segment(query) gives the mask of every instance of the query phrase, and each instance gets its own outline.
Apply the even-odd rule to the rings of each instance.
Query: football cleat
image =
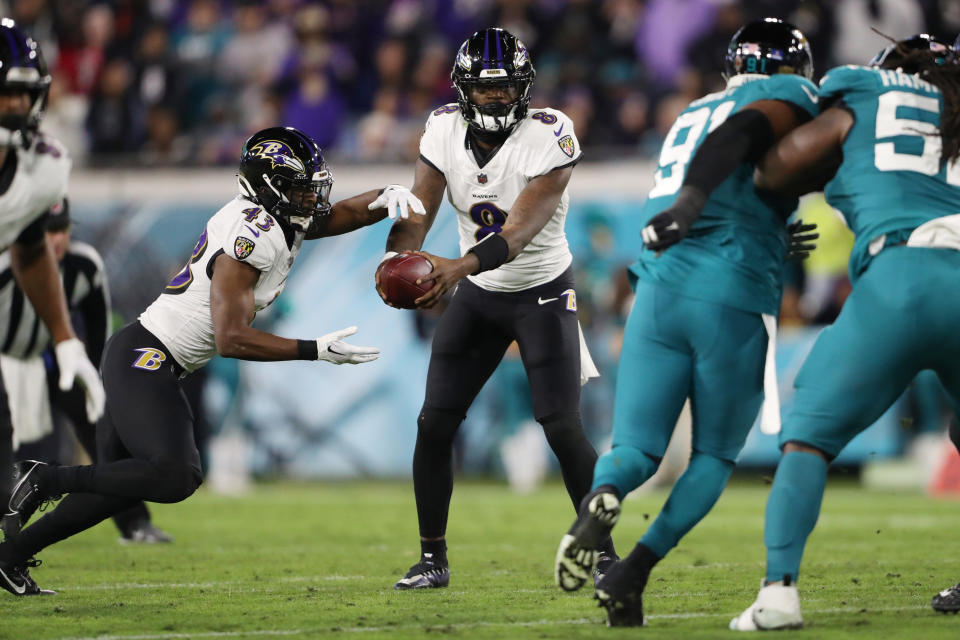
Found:
[[[645,626],[646,622],[643,613],[642,596],[649,574],[649,569],[639,569],[625,561],[617,561],[612,564],[596,585],[595,598],[600,606],[607,610],[607,627],[630,627]]]
[[[620,559],[616,554],[605,551],[600,551],[597,558],[596,567],[593,574],[595,587],[608,572],[613,565]]]
[[[172,543],[174,538],[149,521],[145,521],[136,523],[132,526],[122,531],[118,542],[122,544],[151,544]]]
[[[28,568],[39,566],[42,562],[32,558],[19,565],[5,565],[0,562],[0,586],[16,596],[55,595],[57,591],[41,589],[31,577]]]
[[[759,592],[756,601],[742,613],[730,621],[729,629],[737,631],[744,631],[798,629],[803,626],[799,597],[797,589],[795,585],[765,584]]]
[[[958,584],[940,592],[932,598],[931,603],[932,608],[939,612],[957,614],[960,609],[960,582]]]
[[[601,554],[598,548],[608,537],[620,514],[620,501],[613,493],[601,491],[589,493],[583,500],[578,516],[568,532],[562,538],[556,554],[555,563],[555,581],[565,591],[575,591],[580,589],[596,570]]]
[[[25,525],[37,510],[43,511],[49,503],[60,499],[61,495],[43,495],[40,490],[39,483],[39,476],[42,469],[49,466],[47,463],[31,460],[15,462],[15,484],[10,497],[4,524],[4,531],[9,535],[9,530],[15,526],[17,531]]]
[[[430,553],[424,553],[419,562],[412,566],[402,579],[396,582],[394,586],[394,590],[404,590],[448,587],[449,583],[450,572],[447,563],[435,560]]]

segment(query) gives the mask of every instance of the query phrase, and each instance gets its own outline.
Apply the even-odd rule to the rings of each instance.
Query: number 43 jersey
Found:
[[[167,347],[176,361],[187,371],[191,372],[203,366],[217,353],[210,304],[210,293],[215,259],[222,254],[251,266],[261,272],[254,289],[255,310],[260,311],[273,302],[282,291],[304,237],[303,233],[295,233],[289,245],[285,234],[274,218],[260,207],[239,195],[209,219],[186,266],[173,278],[160,295],[139,317],[140,323]]]
[[[506,222],[516,199],[530,181],[553,170],[577,164],[582,154],[570,118],[554,109],[532,109],[481,168],[468,144],[466,123],[455,104],[449,104],[435,110],[428,119],[420,144],[420,159],[445,175],[448,199],[457,212],[461,255],[490,233],[499,233]],[[565,188],[553,216],[516,258],[496,269],[468,277],[478,286],[491,291],[520,291],[551,281],[560,275],[572,261],[564,230],[569,198]]]
[[[856,238],[850,262],[851,280],[855,280],[866,268],[871,258],[886,245],[905,242],[916,228],[937,218],[960,213],[960,168],[954,163],[941,162],[942,144],[939,128],[943,98],[939,88],[913,75],[873,67],[847,66],[833,69],[821,80],[820,97],[824,102],[840,100],[856,119],[843,144],[843,163],[825,189],[828,202],[842,213]]]
[[[670,289],[682,295],[755,313],[778,315],[782,290],[782,272],[787,240],[785,221],[796,208],[798,200],[757,193],[753,184],[754,164],[742,163],[710,196],[700,217],[684,240],[660,254],[644,248],[630,271],[635,277]],[[756,101],[775,100],[788,103],[812,117],[817,114],[817,87],[806,78],[791,74],[766,75],[744,74],[731,78],[725,91],[710,94],[693,102],[681,113],[668,132],[662,147],[652,189],[640,214],[642,227],[654,216],[674,203],[690,161],[705,138],[731,115]]]

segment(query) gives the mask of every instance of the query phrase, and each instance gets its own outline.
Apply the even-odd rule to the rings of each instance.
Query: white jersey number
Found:
[[[713,108],[705,107],[683,114],[677,118],[667,135],[662,148],[658,163],[658,168],[654,176],[655,184],[648,197],[652,198],[675,194],[681,187],[687,165],[691,159],[695,148],[705,127],[709,124],[708,133],[715,129],[726,120],[735,106],[735,102],[731,100],[720,103]]]
[[[877,142],[874,147],[875,167],[881,171],[912,171],[931,176],[939,174],[942,146],[938,127],[932,123],[912,118],[897,116],[897,108],[904,107],[935,114],[940,114],[939,101],[935,98],[902,91],[890,91],[879,96],[875,131],[876,139],[882,139],[897,136],[909,136],[921,138],[923,147],[920,154],[896,152],[894,142]],[[946,176],[947,183],[956,186],[960,186],[960,170],[955,162],[950,162],[947,167]]]

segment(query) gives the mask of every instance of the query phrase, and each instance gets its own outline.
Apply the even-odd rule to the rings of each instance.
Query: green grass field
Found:
[[[177,538],[173,546],[120,546],[109,522],[40,554],[45,564],[32,572],[40,585],[61,591],[54,597],[16,599],[0,591],[0,637],[21,639],[72,638],[118,639],[383,637],[540,638],[616,638],[652,635],[658,638],[736,637],[725,628],[730,618],[751,603],[763,573],[762,520],[767,487],[758,477],[736,479],[714,510],[654,572],[645,597],[648,628],[608,630],[588,591],[566,595],[552,583],[552,560],[557,543],[573,516],[562,487],[554,483],[529,496],[512,495],[502,484],[460,482],[455,490],[448,535],[452,577],[450,589],[426,592],[394,592],[391,584],[416,560],[418,548],[411,482],[260,485],[251,496],[230,499],[201,491],[183,504],[154,506],[155,520]],[[821,519],[809,545],[800,584],[807,629],[793,633],[812,638],[960,638],[960,617],[936,614],[927,605],[934,592],[960,579],[960,503],[904,494],[868,492],[853,485],[830,484]],[[666,497],[660,492],[629,499],[614,537],[627,552]]]

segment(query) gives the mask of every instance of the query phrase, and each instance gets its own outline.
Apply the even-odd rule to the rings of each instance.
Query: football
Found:
[[[414,301],[422,296],[433,287],[434,280],[423,281],[420,285],[416,284],[417,279],[428,274],[434,269],[428,258],[409,252],[404,252],[383,262],[379,278],[378,290],[382,297],[390,304],[396,307],[407,309],[412,309],[416,307]]]

